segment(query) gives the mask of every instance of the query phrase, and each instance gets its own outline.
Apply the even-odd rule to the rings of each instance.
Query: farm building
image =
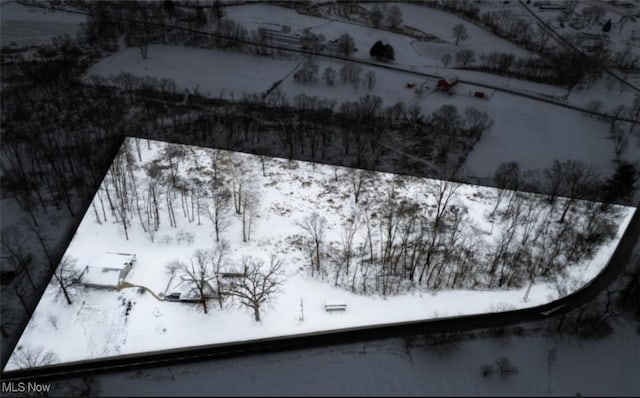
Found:
[[[458,83],[459,80],[457,76],[448,76],[441,79],[437,82],[437,86],[438,90],[447,92]]]
[[[121,283],[125,278],[132,267],[136,263],[136,258],[135,254],[122,253],[112,253],[108,252],[103,254],[96,259],[89,265],[85,266],[80,278],[81,282],[86,286],[111,289],[118,289]]]
[[[295,33],[291,33],[291,28],[287,25],[267,24],[263,24],[263,26],[258,27],[258,33],[262,39],[268,40],[277,45],[300,46],[300,40],[299,36]]]
[[[541,11],[562,11],[566,9],[567,5],[561,2],[543,1],[541,2],[535,2],[533,6],[537,6]]]

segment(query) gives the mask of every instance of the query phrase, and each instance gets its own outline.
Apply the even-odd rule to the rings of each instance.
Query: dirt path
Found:
[[[141,288],[147,291],[155,298],[160,301],[164,301],[164,299],[148,288],[144,286],[132,284],[126,281],[122,281],[118,288],[118,291],[121,291],[122,289],[131,288]]]

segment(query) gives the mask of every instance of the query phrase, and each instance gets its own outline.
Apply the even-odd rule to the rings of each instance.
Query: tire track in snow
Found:
[[[261,97],[263,100],[273,91],[278,87],[279,87],[281,83],[285,80],[299,68],[303,61],[304,60],[300,60],[296,66],[291,70],[282,78],[274,83],[271,88],[268,89]]]

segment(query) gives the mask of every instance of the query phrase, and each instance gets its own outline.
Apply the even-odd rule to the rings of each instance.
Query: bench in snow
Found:
[[[327,312],[340,311],[346,311],[346,307],[347,307],[346,303],[337,301],[332,301],[330,302],[326,302],[325,305],[325,309]]]

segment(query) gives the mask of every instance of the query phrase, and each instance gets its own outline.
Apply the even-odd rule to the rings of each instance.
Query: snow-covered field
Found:
[[[598,167],[606,177],[614,171],[614,142],[608,138],[610,123],[585,116],[579,112],[529,99],[498,92],[487,101],[469,97],[470,92],[487,90],[470,84],[456,86],[453,97],[432,91],[420,98],[413,90],[406,88],[406,84],[426,82],[431,91],[437,82],[408,74],[363,65],[363,74],[372,70],[376,75],[375,87],[369,90],[361,84],[357,87],[340,83],[330,88],[322,82],[322,73],[327,66],[338,71],[344,63],[319,57],[314,59],[319,71],[319,82],[305,85],[294,82],[291,72],[300,67],[302,59],[280,60],[217,50],[190,49],[181,47],[153,45],[149,47],[149,59],[143,60],[135,48],[123,49],[92,67],[87,74],[107,77],[126,72],[141,77],[147,76],[172,79],[179,90],[195,90],[212,97],[239,98],[248,93],[263,94],[277,82],[290,101],[300,94],[335,100],[337,104],[372,93],[383,98],[385,107],[400,101],[410,104],[417,101],[426,115],[444,104],[453,104],[461,110],[472,106],[488,113],[495,123],[469,155],[464,165],[467,172],[478,177],[490,177],[501,163],[516,160],[522,169],[545,169],[555,160],[575,159]],[[610,86],[605,77],[590,87],[572,90],[569,96],[564,88],[484,73],[441,67],[440,56],[446,52],[454,52],[461,48],[470,48],[477,52],[498,50],[523,55],[524,50],[470,23],[465,23],[470,33],[468,39],[455,46],[450,35],[451,26],[463,20],[454,15],[425,7],[399,3],[406,24],[440,37],[445,43],[419,43],[410,37],[355,24],[298,14],[292,9],[265,4],[236,6],[227,8],[227,16],[253,31],[263,24],[288,25],[297,34],[307,27],[331,40],[346,32],[353,36],[358,51],[352,57],[369,61],[368,50],[374,41],[382,40],[394,46],[396,56],[395,65],[412,70],[443,75],[454,73],[466,80],[484,83],[554,99],[586,108],[590,101],[602,101],[602,111],[609,112],[618,106],[631,104],[634,92]],[[640,161],[640,137],[631,137],[622,157],[631,162]],[[526,16],[526,11],[520,7],[510,7],[515,15]],[[494,9],[483,3],[481,7]]]
[[[95,75],[107,78],[126,72],[139,77],[149,76],[161,79],[165,78],[174,80],[179,91],[197,91],[208,96],[240,99],[245,94],[263,94],[277,82],[284,78],[279,87],[291,102],[299,94],[334,100],[339,104],[344,101],[353,101],[366,94],[374,94],[384,99],[383,106],[390,106],[400,101],[410,104],[417,102],[425,114],[432,112],[445,104],[456,105],[461,112],[468,107],[474,107],[489,114],[495,124],[483,137],[468,157],[465,166],[471,174],[482,177],[492,175],[500,163],[514,160],[518,161],[522,169],[542,169],[550,166],[554,160],[574,159],[596,166],[607,176],[613,171],[614,143],[608,137],[609,123],[585,116],[579,112],[525,98],[497,92],[488,100],[482,100],[466,95],[479,88],[468,84],[456,86],[456,94],[451,96],[437,92],[430,92],[420,98],[413,90],[406,88],[406,83],[419,83],[426,81],[431,91],[437,82],[432,79],[424,80],[413,75],[363,66],[363,74],[369,71],[376,72],[376,82],[372,91],[361,85],[357,87],[339,82],[332,86],[325,85],[320,76],[318,82],[310,84],[298,84],[289,73],[301,64],[299,59],[285,60],[253,56],[239,53],[159,45],[151,45],[148,50],[149,58],[144,61],[136,48],[124,49],[96,64],[87,72],[87,76]],[[510,87],[537,93],[542,86],[547,93],[552,93],[550,86],[510,79]],[[318,58],[314,61],[318,66],[320,75],[327,66],[337,71],[343,66],[341,62]],[[632,137],[624,157],[632,161],[640,160],[636,137]],[[488,75],[475,72],[469,72],[478,75]]]
[[[10,1],[3,1],[0,7],[0,42],[2,46],[9,46],[15,43],[19,46],[34,45],[40,45],[49,43],[51,39],[58,36],[69,35],[73,36],[86,21],[86,16],[78,14],[71,13],[36,7],[25,6],[16,2]]]
[[[299,60],[285,60],[254,56],[247,54],[217,50],[207,50],[176,46],[152,45],[148,49],[148,59],[142,59],[137,48],[125,48],[114,55],[106,58],[89,69],[87,76],[95,75],[107,78],[116,76],[121,73],[130,73],[138,77],[148,76],[163,79],[173,80],[180,91],[187,90],[191,92],[196,90],[201,94],[211,97],[242,99],[243,94],[264,93],[276,82],[285,77],[299,65]]]
[[[60,362],[186,346],[248,340],[266,337],[293,335],[297,333],[507,310],[543,304],[563,294],[548,280],[536,280],[527,296],[528,284],[519,288],[492,290],[449,289],[429,290],[419,287],[392,295],[352,293],[349,289],[350,274],[341,277],[339,286],[335,286],[332,268],[328,265],[322,277],[311,277],[308,253],[298,243],[306,234],[299,224],[314,211],[327,218],[326,249],[335,253],[344,223],[358,209],[374,209],[395,180],[399,202],[416,200],[426,206],[434,200],[427,192],[437,181],[379,173],[362,188],[359,205],[355,204],[351,181],[352,169],[272,158],[265,159],[265,176],[261,175],[261,158],[252,155],[178,146],[157,142],[140,140],[141,159],[134,171],[140,185],[145,187],[152,182],[144,174],[166,149],[183,150],[186,155],[177,170],[181,182],[211,174],[211,156],[215,153],[242,164],[253,183],[248,184],[259,199],[250,240],[243,243],[241,222],[235,214],[229,214],[230,227],[222,232],[222,238],[229,242],[231,250],[227,259],[228,269],[238,269],[244,255],[267,260],[273,255],[284,260],[284,272],[280,294],[263,311],[262,322],[255,322],[249,310],[230,301],[221,310],[214,299],[209,306],[209,313],[205,315],[199,305],[160,301],[149,294],[132,289],[117,291],[78,287],[73,288],[73,305],[66,305],[54,280],[47,289],[18,344],[19,351],[41,346],[54,353]],[[142,229],[137,219],[131,218],[126,241],[121,223],[115,221],[106,204],[106,191],[102,190],[102,203],[98,195],[85,215],[66,253],[67,257],[76,259],[79,270],[106,252],[123,252],[136,254],[137,262],[126,278],[128,283],[144,286],[157,293],[163,293],[170,278],[166,265],[175,259],[188,262],[195,250],[216,247],[212,223],[205,215],[188,222],[189,205],[184,211],[176,197],[176,228],[168,225],[166,205],[160,204],[160,226],[153,241]],[[486,217],[495,204],[496,190],[468,185],[460,185],[451,204],[468,216],[468,221],[481,241],[478,255],[494,247],[503,227],[498,220],[493,227]],[[591,260],[568,268],[562,283],[571,292],[594,277],[606,264],[635,209],[628,207],[615,207],[620,210],[617,237],[599,248]],[[342,313],[325,313],[324,302],[336,300],[347,303],[347,311]],[[96,222],[103,212],[108,221]],[[356,239],[356,245],[363,239],[361,230]],[[16,368],[16,364],[10,361],[6,369]],[[475,279],[482,281],[487,276],[478,274]],[[155,162],[162,170],[170,166]],[[183,238],[190,233],[193,240]]]
[[[228,8],[227,15],[232,19],[239,22],[248,29],[256,29],[263,24],[288,25],[295,32],[300,33],[305,27],[316,33],[321,33],[329,40],[333,40],[343,33],[349,33],[354,39],[358,51],[352,55],[354,59],[370,60],[368,52],[375,40],[382,40],[394,46],[396,57],[394,64],[412,70],[443,75],[454,73],[459,75],[462,79],[540,94],[559,97],[567,94],[566,88],[512,79],[499,75],[454,69],[452,64],[449,69],[443,67],[441,61],[442,54],[448,53],[452,55],[462,49],[472,49],[478,57],[483,52],[487,53],[493,51],[513,54],[519,57],[536,56],[528,51],[474,24],[464,20],[453,14],[427,7],[409,4],[397,3],[402,13],[404,24],[435,36],[445,42],[421,42],[410,37],[350,23],[297,14],[294,10],[267,4],[248,5]],[[585,107],[590,100],[603,100],[603,111],[611,111],[615,106],[631,103],[634,93],[629,91],[618,91],[617,87],[609,88],[603,83],[585,90],[574,90],[565,101],[576,106]],[[626,42],[628,36],[633,35],[633,23],[622,24],[622,29],[618,32],[611,32],[611,42],[621,41]],[[467,39],[456,45],[450,29],[458,23],[464,24],[469,34]],[[524,9],[507,5],[503,7],[521,17],[532,18]],[[502,8],[490,3],[480,4],[482,10],[494,10]],[[372,6],[364,3],[365,8]]]
[[[514,44],[504,39],[497,37],[490,32],[453,14],[427,7],[417,5],[400,3],[396,5],[401,9],[403,19],[403,23],[409,26],[415,27],[423,31],[434,35],[445,41],[449,44],[448,51],[452,54],[462,49],[471,49],[477,53],[493,51],[513,54],[519,57],[533,56],[533,54],[525,49]],[[452,33],[452,27],[460,23],[464,24],[469,36],[467,40],[460,41],[456,47],[455,40]],[[414,44],[421,52],[430,53],[428,47],[433,43],[427,43],[423,42]],[[440,57],[436,57],[437,62],[440,62]]]
[[[602,34],[607,38],[608,49],[613,53],[623,50],[628,47],[635,56],[640,55],[638,44],[640,40],[640,28],[635,20],[640,10],[637,3],[629,2],[632,7],[626,7],[613,3],[602,1],[585,0],[578,2],[570,18],[562,20],[562,11],[552,10],[541,10],[537,7],[528,6],[531,11],[557,31],[566,35],[581,33],[593,34],[597,35]],[[604,11],[599,19],[590,21],[582,15],[586,9],[594,6],[599,7]],[[611,28],[608,33],[602,31],[603,26],[609,19],[612,23]],[[526,14],[525,10],[516,10],[516,13]]]
[[[364,343],[265,354],[137,371],[131,371],[100,376],[98,383],[103,395],[184,395],[186,390],[192,395],[259,396],[317,395],[328,396],[595,396],[640,396],[640,383],[636,372],[640,364],[640,340],[633,324],[622,322],[615,325],[615,334],[596,342],[564,338],[551,338],[539,335],[513,337],[504,339],[481,337],[450,344],[430,346],[414,342],[408,346],[403,339],[393,339]],[[507,357],[518,369],[518,373],[506,378],[496,374],[483,378],[481,366],[491,364],[500,357]]]
[[[419,67],[424,60],[412,46],[413,38],[403,35],[345,22],[333,21],[321,18],[298,14],[294,10],[282,7],[264,4],[227,8],[228,17],[240,23],[249,30],[257,29],[263,23],[270,23],[287,25],[291,27],[292,33],[301,33],[304,28],[310,28],[312,32],[324,35],[327,41],[336,40],[342,33],[347,33],[353,37],[357,51],[352,55],[356,58],[370,60],[369,53],[370,48],[377,40],[381,40],[392,45],[395,52],[396,63],[408,66]]]

